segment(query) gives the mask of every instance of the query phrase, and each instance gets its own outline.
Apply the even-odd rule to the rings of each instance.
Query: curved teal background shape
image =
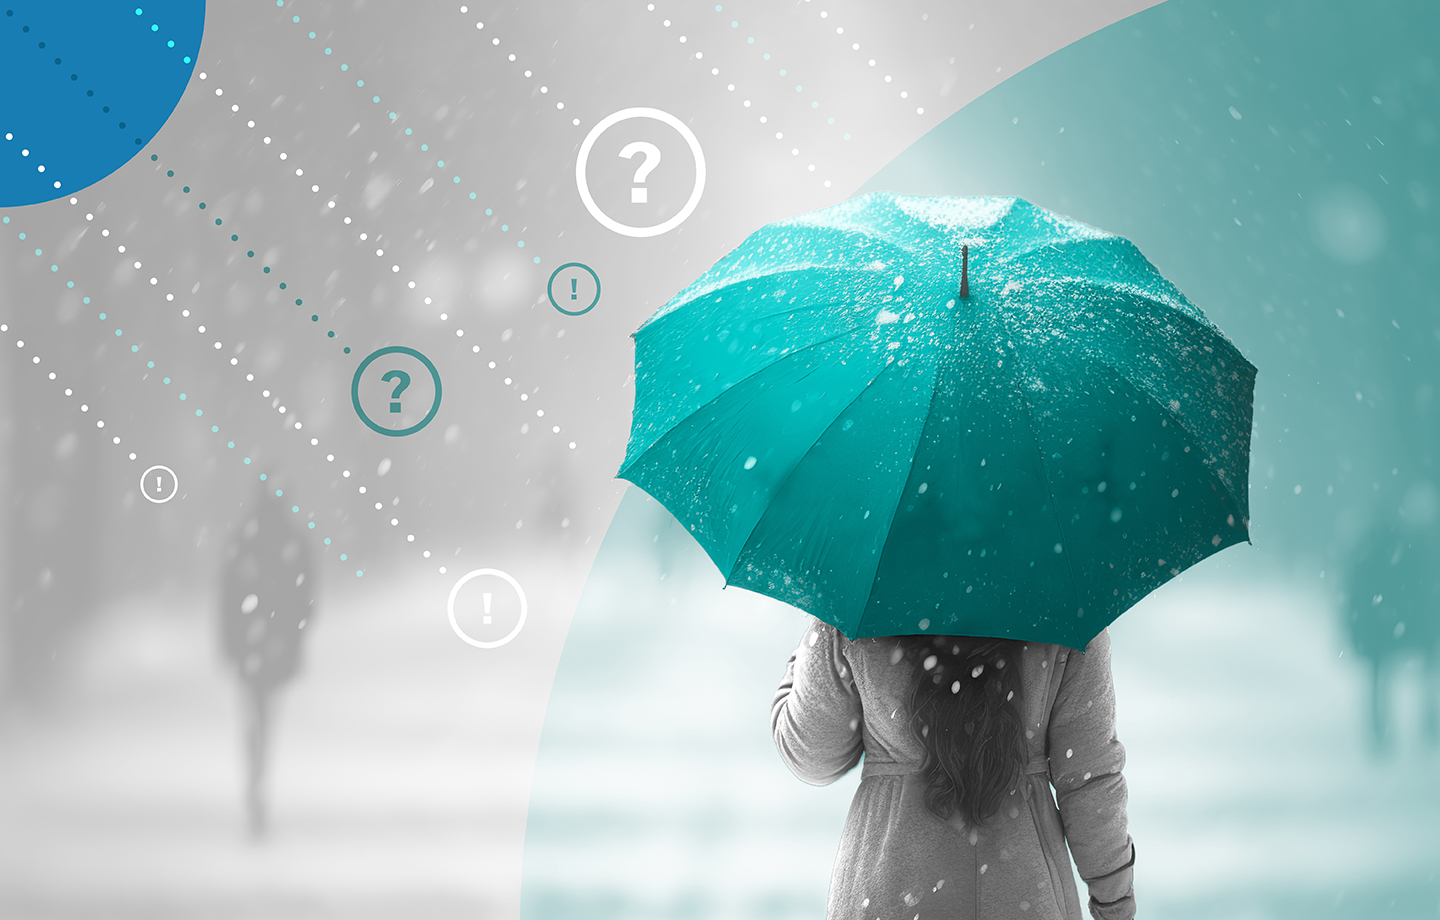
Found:
[[[1335,591],[1338,571],[1368,525],[1393,520],[1407,493],[1431,476],[1440,431],[1433,402],[1440,379],[1440,302],[1436,293],[1440,200],[1440,6],[1418,2],[1336,3],[1171,0],[1074,43],[975,100],[901,155],[862,189],[953,196],[1013,195],[1129,238],[1262,369],[1257,381],[1251,491],[1254,546],[1196,568],[1195,581],[1292,578]],[[606,536],[567,638],[538,753],[526,842],[521,915],[529,920],[560,918],[820,917],[854,776],[821,790],[788,775],[768,734],[769,701],[802,625],[762,598],[740,604],[688,536],[643,493],[629,490]],[[1122,738],[1130,748],[1131,820],[1137,842],[1137,893],[1143,915],[1156,918],[1433,916],[1440,898],[1433,830],[1416,837],[1415,826],[1440,819],[1434,794],[1396,793],[1388,807],[1352,807],[1332,789],[1378,790],[1389,773],[1363,767],[1363,724],[1348,711],[1310,718],[1316,696],[1350,695],[1365,679],[1335,619],[1318,609],[1307,627],[1327,638],[1298,643],[1265,615],[1200,647],[1146,628],[1144,605],[1113,625]],[[1395,853],[1367,863],[1342,844],[1327,863],[1280,845],[1264,850],[1248,879],[1206,876],[1207,853],[1274,839],[1354,840],[1356,834]],[[1180,724],[1215,707],[1218,691],[1234,703],[1223,738],[1180,731],[1136,736],[1134,725]],[[1182,672],[1192,656],[1204,656],[1207,683],[1184,688],[1146,671]],[[1186,810],[1158,793],[1205,778]]]
[[[204,32],[205,0],[136,0],[129,2],[58,3],[47,0],[0,0],[0,163],[0,207],[25,205],[69,196],[111,174],[140,152],[169,118],[189,82]]]

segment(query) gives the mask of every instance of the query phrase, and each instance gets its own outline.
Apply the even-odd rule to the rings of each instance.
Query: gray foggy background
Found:
[[[0,259],[0,475],[6,494],[0,547],[0,915],[23,917],[264,917],[515,916],[531,770],[549,688],[573,610],[623,488],[611,478],[623,454],[631,406],[629,333],[668,297],[765,221],[835,203],[958,107],[1046,54],[1149,3],[968,3],[524,3],[210,3],[195,78],[162,132],[127,166],[73,198],[5,211]],[[599,119],[626,106],[657,106],[690,125],[704,149],[708,183],[698,209],[678,230],[647,240],[614,235],[587,214],[575,190],[575,151]],[[587,174],[600,205],[640,224],[675,213],[695,167],[678,135],[650,123],[626,122],[601,136]],[[363,426],[350,403],[350,380],[364,355],[393,344],[419,349],[436,365],[445,393],[437,417],[418,434],[390,439]],[[524,630],[506,647],[467,646],[446,621],[446,597],[461,574],[483,567],[513,575],[529,602]],[[456,622],[475,638],[492,642],[517,624],[520,598],[496,576],[481,576],[456,600]],[[602,279],[602,300],[586,316],[566,317],[548,305],[545,281],[566,261],[589,264]],[[429,396],[419,363],[374,364],[360,391],[367,414],[389,420],[384,369],[412,373],[402,420]],[[661,148],[644,206],[628,202],[636,162],[616,156],[633,139]],[[163,505],[145,500],[139,474],[155,464],[175,470],[178,494]],[[633,583],[631,603],[662,603],[658,574]]]

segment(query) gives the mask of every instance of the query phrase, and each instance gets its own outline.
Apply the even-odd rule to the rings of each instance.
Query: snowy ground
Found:
[[[527,800],[534,768],[535,799],[524,857],[527,893],[544,916],[797,918],[822,916],[830,862],[856,777],[816,790],[790,777],[769,745],[768,702],[802,622],[794,612],[737,590],[720,591],[714,572],[659,578],[650,562],[614,566],[602,556],[575,619],[537,768],[535,744],[565,617],[548,616],[540,578],[525,634],[505,650],[471,650],[450,633],[440,595],[402,583],[330,602],[312,637],[307,671],[282,699],[273,778],[274,837],[254,847],[242,835],[236,698],[215,657],[209,618],[172,599],[131,599],[106,612],[88,636],[81,681],[48,712],[9,713],[0,725],[0,918],[511,918],[517,914]],[[1440,755],[1419,745],[1413,672],[1399,682],[1397,756],[1373,760],[1363,744],[1364,672],[1346,654],[1322,594],[1216,567],[1171,584],[1112,627],[1121,737],[1129,750],[1130,811],[1142,915],[1156,920],[1440,917]]]

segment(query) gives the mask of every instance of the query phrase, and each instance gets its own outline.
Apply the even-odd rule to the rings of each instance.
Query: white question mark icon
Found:
[[[648,175],[658,166],[661,160],[661,152],[657,146],[648,142],[638,141],[626,145],[618,154],[622,158],[632,159],[638,153],[644,153],[644,159],[634,174],[634,182],[638,184],[631,189],[631,203],[648,203],[648,189],[642,186],[647,180]]]

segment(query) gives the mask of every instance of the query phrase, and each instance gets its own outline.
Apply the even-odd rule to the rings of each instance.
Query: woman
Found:
[[[827,920],[997,920],[1001,918],[1083,920],[1066,850],[1066,842],[1089,889],[1089,911],[1096,920],[1127,920],[1135,915],[1132,876],[1134,849],[1127,831],[1124,749],[1116,737],[1108,633],[1102,630],[1082,655],[1060,646],[968,637],[924,636],[866,638],[851,642],[830,626],[815,619],[789,662],[772,708],[772,729],[782,758],[799,778],[816,786],[834,782],[864,759],[862,779],[848,815],[831,882]]]

